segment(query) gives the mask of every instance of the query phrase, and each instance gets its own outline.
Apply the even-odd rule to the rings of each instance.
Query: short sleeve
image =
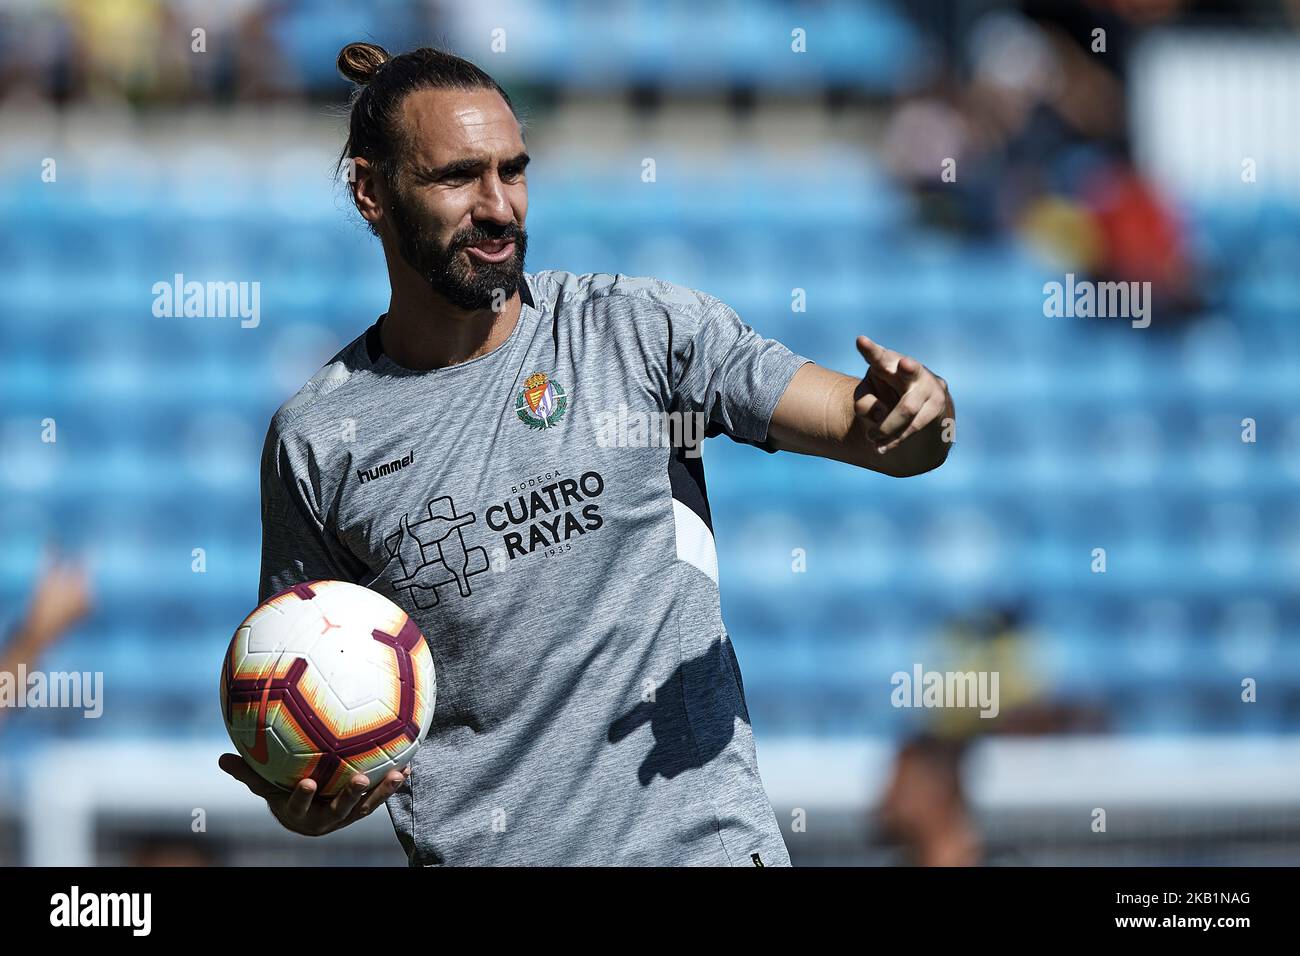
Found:
[[[696,293],[701,309],[677,311],[671,343],[671,374],[674,409],[686,412],[699,412],[706,416],[706,436],[725,434],[735,440],[774,452],[767,440],[771,416],[798,368],[811,360],[796,353],[777,340],[762,337],[724,303],[710,295]]]
[[[259,604],[280,591],[310,580],[339,580],[357,582],[364,580],[367,570],[338,540],[326,524],[323,513],[316,500],[315,486],[311,480],[310,453],[291,438],[286,440],[274,419],[266,437],[261,460],[261,506],[262,538],[258,598]]]

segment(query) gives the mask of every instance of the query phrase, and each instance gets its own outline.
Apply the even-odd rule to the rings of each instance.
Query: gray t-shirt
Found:
[[[723,434],[765,450],[771,413],[803,358],[751,329],[723,301],[652,278],[546,271],[524,276],[519,322],[505,343],[483,357],[429,372],[401,368],[381,351],[378,321],[323,367],[271,420],[261,463],[263,540],[259,601],[305,580],[336,579],[365,584],[393,600],[413,617],[433,650],[438,690],[433,724],[414,759],[410,781],[387,801],[392,821],[411,864],[513,864],[782,865],[790,859],[759,775],[741,677],[720,611],[717,564],[699,446],[690,451],[663,413],[696,413],[706,435]]]

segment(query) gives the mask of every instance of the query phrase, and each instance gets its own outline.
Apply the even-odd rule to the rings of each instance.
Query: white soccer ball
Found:
[[[221,672],[220,692],[223,715],[233,743],[245,760],[269,781],[288,790],[306,776],[316,780],[318,795],[333,796],[357,773],[365,774],[373,787],[392,769],[407,766],[428,729],[436,706],[436,677],[431,653],[417,626],[402,609],[379,593],[351,583],[326,580],[297,585],[270,598],[250,614],[235,631]]]

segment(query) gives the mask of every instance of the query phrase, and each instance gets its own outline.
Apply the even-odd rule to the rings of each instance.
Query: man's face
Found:
[[[522,278],[527,241],[524,225],[527,211],[526,154],[519,125],[506,103],[495,91],[423,90],[406,96],[398,117],[405,140],[386,210],[401,257],[446,299],[462,309],[500,308],[514,293]]]

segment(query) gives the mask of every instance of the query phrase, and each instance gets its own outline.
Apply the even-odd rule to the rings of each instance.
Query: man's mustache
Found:
[[[489,229],[481,227],[468,230],[454,237],[451,244],[451,250],[457,250],[489,241],[517,241],[523,236],[523,231],[517,224],[511,224],[497,229]]]

